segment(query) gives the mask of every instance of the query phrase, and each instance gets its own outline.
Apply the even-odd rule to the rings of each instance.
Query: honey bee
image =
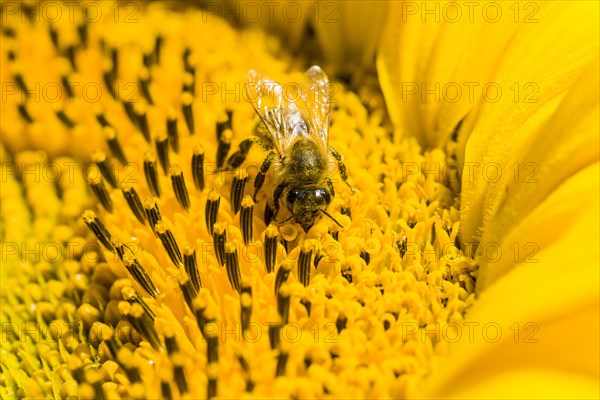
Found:
[[[331,102],[329,96],[330,84],[327,76],[319,66],[313,66],[306,71],[302,84],[284,87],[253,70],[248,72],[246,80],[246,91],[250,102],[264,125],[262,130],[258,128],[254,135],[240,143],[238,151],[231,155],[227,162],[229,168],[236,168],[240,166],[254,143],[258,144],[268,152],[254,181],[254,200],[262,187],[267,173],[275,160],[275,189],[272,196],[272,212],[275,220],[280,207],[278,202],[285,191],[285,204],[291,215],[279,222],[282,224],[292,219],[299,223],[306,233],[324,214],[340,227],[342,226],[326,211],[335,194],[333,184],[328,174],[331,157],[335,160],[342,179],[352,189],[348,181],[348,174],[341,155],[329,144],[329,131]]]

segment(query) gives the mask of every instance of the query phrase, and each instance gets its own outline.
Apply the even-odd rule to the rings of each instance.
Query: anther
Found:
[[[227,272],[228,277],[232,287],[236,292],[241,293],[241,275],[237,250],[235,244],[231,242],[227,242],[225,245],[225,264]]]
[[[94,150],[92,154],[92,160],[97,166],[105,180],[114,188],[118,187],[117,186],[117,180],[114,171],[111,167],[110,163],[106,155],[107,154],[100,150]]]
[[[300,303],[304,306],[307,311],[307,314],[310,318],[312,305],[311,301],[306,298],[302,298],[300,301]]]
[[[155,350],[160,350],[161,346],[159,337],[154,327],[154,318],[149,314],[145,310],[141,305],[136,303],[132,304],[125,302],[121,302],[119,307],[122,314],[126,315],[131,323],[136,329],[150,344]]]
[[[247,278],[242,280],[241,286],[240,305],[240,311],[241,309],[240,318],[242,332],[246,332],[250,325],[252,310],[252,288],[248,279]]]
[[[113,68],[111,68],[107,66],[105,66],[102,76],[103,76],[103,80],[106,87],[109,91],[112,97],[115,101],[118,101],[116,90],[116,77],[115,77]]]
[[[190,134],[194,134],[195,132],[194,120],[192,107],[193,105],[193,98],[192,94],[188,92],[184,92],[182,95],[182,109],[185,121]]]
[[[185,183],[183,172],[180,166],[175,164],[171,167],[170,172],[173,190],[178,201],[181,207],[186,211],[188,211],[190,207],[190,200],[188,192]]]
[[[83,23],[77,27],[77,30],[80,42],[82,44],[83,48],[87,48],[88,42],[88,25],[87,23]]]
[[[184,357],[181,353],[177,353],[170,357],[173,366],[173,370],[175,381],[179,390],[180,394],[183,395],[188,392],[188,387],[183,366],[184,364]]]
[[[208,336],[206,330],[206,324],[213,323],[217,320],[215,314],[211,308],[206,306],[203,300],[198,296],[193,302],[193,310],[197,321],[198,327],[205,340],[209,341],[208,340]]]
[[[360,257],[364,260],[367,265],[369,265],[371,257],[370,255],[367,251],[363,250],[362,250],[360,254]]]
[[[160,190],[159,179],[156,165],[156,161],[154,157],[147,151],[144,155],[144,172],[149,189],[153,196],[160,197]]]
[[[56,111],[56,115],[57,117],[67,128],[72,129],[76,125],[66,114],[63,109],[60,109]]]
[[[73,69],[73,70],[77,70],[77,67],[75,55],[75,46],[71,45],[65,48],[64,55],[69,61]]]
[[[15,82],[19,88],[25,95],[26,99],[28,99],[30,95],[30,93],[25,82],[21,73],[16,73],[15,72],[14,77]]]
[[[219,223],[214,225],[213,233],[212,235],[213,239],[213,243],[215,251],[215,255],[220,266],[224,266],[226,262],[225,253],[225,245],[227,238],[226,226],[225,223]]]
[[[342,333],[340,332],[345,329],[347,324],[347,319],[346,315],[342,312],[340,312],[336,320],[336,326],[338,333]]]
[[[285,375],[285,371],[287,363],[289,357],[289,353],[287,351],[281,350],[279,351],[277,362],[276,371],[276,375],[277,377]]]
[[[151,143],[151,138],[149,125],[147,115],[147,109],[146,105],[142,102],[133,105],[133,112],[135,119],[135,123],[141,132],[144,138],[147,143]]]
[[[239,211],[244,193],[245,186],[248,179],[248,175],[245,169],[239,168],[235,173],[231,189],[230,200],[234,213],[234,216]]]
[[[126,165],[128,162],[124,152],[120,143],[118,139],[117,133],[115,129],[109,126],[108,126],[103,129],[106,135],[109,148],[112,154],[122,165]]]
[[[104,224],[99,218],[95,216],[94,212],[90,210],[86,210],[83,215],[83,219],[86,224],[89,228],[95,235],[100,242],[107,250],[111,251],[115,250],[112,244],[111,235]]]
[[[216,221],[219,209],[220,203],[220,196],[216,190],[212,190],[208,195],[206,204],[205,213],[205,220],[207,229],[209,234],[213,235],[213,228]]]
[[[313,252],[313,248],[310,241],[305,241],[302,246],[300,252],[298,260],[298,279],[303,286],[308,286],[310,282],[311,259]]]
[[[155,226],[155,230],[169,257],[175,266],[179,268],[182,263],[182,256],[173,234],[171,231],[163,221],[159,221]]]
[[[205,187],[204,170],[204,148],[200,145],[196,145],[193,147],[192,166],[192,173],[195,186],[199,191],[203,191]]]
[[[280,316],[282,324],[286,325],[289,321],[290,296],[290,289],[287,283],[283,283],[280,287],[278,292],[277,299],[277,309]]]
[[[170,167],[169,152],[169,148],[168,137],[165,132],[160,132],[155,139],[157,155],[164,174],[168,174],[167,173]]]
[[[67,75],[63,75],[61,78],[61,82],[64,89],[67,95],[67,98],[71,100],[74,98],[74,93],[71,85],[69,82]]]
[[[178,278],[178,282],[186,303],[189,306],[190,310],[193,310],[193,301],[197,296],[197,292],[194,286],[189,277],[185,271],[180,271]]]
[[[148,305],[143,299],[131,286],[126,286],[121,289],[121,294],[124,300],[127,300],[131,304],[135,303],[140,304],[153,320],[156,315]]]
[[[150,277],[145,270],[141,265],[137,259],[131,255],[126,255],[123,260],[123,262],[128,271],[131,275],[136,281],[151,297],[156,298],[160,294],[158,289]]]
[[[280,332],[282,327],[283,326],[279,323],[275,324],[270,324],[268,330],[269,336],[269,340],[271,349],[275,349],[280,347]]]
[[[115,80],[118,78],[119,68],[119,55],[118,48],[112,48],[111,51],[111,56],[112,74]]]
[[[94,175],[91,171],[88,175],[88,182],[96,198],[104,208],[106,211],[111,212],[113,211],[113,206],[112,201],[104,183],[102,179],[99,175],[94,176]]]
[[[280,288],[284,282],[286,282],[292,268],[292,264],[288,261],[281,262],[281,264],[277,272],[274,285],[274,292],[277,299],[278,297]]]
[[[20,103],[17,108],[20,115],[25,121],[31,124],[32,123],[34,123],[34,119],[33,119],[28,111],[26,106],[25,103]]]
[[[265,232],[264,242],[265,258],[265,264],[267,273],[272,273],[274,270],[276,262],[277,249],[279,237],[279,233],[277,229],[274,225],[269,225]]]
[[[218,339],[219,337],[217,332],[210,334],[208,334],[206,339],[207,341],[207,363],[218,363]]]
[[[251,378],[251,374],[250,367],[247,361],[244,356],[240,353],[237,353],[236,356],[244,372],[247,377],[246,384],[246,392],[252,392],[255,386],[254,382]]]
[[[147,102],[151,105],[154,105],[153,100],[150,91],[149,86],[151,81],[151,77],[147,69],[145,68],[140,71],[139,78],[139,83],[141,90],[142,94]]]
[[[206,374],[208,378],[207,391],[207,399],[211,399],[217,396],[217,391],[218,366],[216,363],[215,363],[213,364],[207,365],[207,372]]]
[[[244,243],[246,245],[253,241],[253,221],[254,203],[251,196],[246,195],[241,202],[240,221],[240,225],[242,232]]]
[[[191,245],[186,243],[183,249],[183,260],[184,268],[191,281],[194,286],[195,290],[198,292],[202,286],[201,280],[197,264],[196,254],[195,250]]]
[[[158,35],[155,40],[155,44],[154,46],[153,53],[154,59],[157,64],[160,64],[160,60],[161,50],[163,42],[163,37],[160,35]]]
[[[195,95],[195,71],[193,72],[187,72],[184,74],[183,83],[183,92],[187,92],[193,95]]]
[[[140,198],[135,189],[132,185],[125,183],[121,189],[126,200],[131,210],[135,216],[142,225],[145,224],[145,211]]]
[[[49,28],[49,32],[52,44],[57,51],[59,48],[59,41],[58,32],[54,26],[50,24]]]
[[[104,113],[104,112],[100,112],[96,113],[96,118],[97,122],[104,128],[113,126],[108,122]]]
[[[122,103],[125,111],[129,119],[132,124],[139,128],[138,123],[137,116],[134,109],[134,103],[130,101],[126,100],[125,99]]]
[[[148,221],[149,225],[153,232],[155,232],[155,227],[157,223],[161,221],[161,215],[156,202],[154,198],[147,198],[144,202],[144,207]]]
[[[171,148],[174,152],[178,153],[180,148],[179,143],[179,138],[178,127],[177,125],[178,121],[177,116],[175,110],[171,109],[168,113],[167,120],[167,132]]]
[[[223,112],[218,115],[216,125],[216,130],[217,140],[220,141],[223,133],[224,132],[229,129],[230,130],[232,129],[230,117],[230,114],[227,112]]]
[[[230,129],[226,129],[223,133],[218,143],[216,159],[217,169],[221,169],[225,161],[228,153],[231,147],[231,143],[233,138],[233,133]]]

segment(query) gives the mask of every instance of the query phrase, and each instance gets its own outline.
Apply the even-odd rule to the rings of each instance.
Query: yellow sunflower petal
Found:
[[[501,205],[508,183],[514,180],[515,168],[521,168],[521,180],[530,171],[523,170],[530,161],[539,164],[531,166],[550,173],[549,167],[555,168],[557,160],[568,160],[574,167],[568,167],[554,179],[547,175],[545,181],[540,180],[539,187],[547,187],[541,193],[547,193],[565,178],[590,162],[593,150],[588,150],[580,163],[575,159],[578,151],[591,143],[586,139],[595,127],[578,122],[583,118],[593,119],[593,99],[597,99],[597,90],[592,79],[597,70],[590,72],[571,97],[563,102],[566,93],[584,70],[597,57],[599,45],[598,2],[583,2],[561,3],[540,12],[539,23],[523,26],[515,35],[494,80],[503,91],[497,102],[484,102],[479,111],[474,127],[466,145],[463,174],[462,201],[461,239],[465,242],[477,242]],[[562,129],[545,128],[538,138],[534,134],[553,114],[559,105],[563,109],[548,126],[561,122]],[[540,145],[539,153],[535,150],[531,152],[532,160],[527,159],[527,149]],[[579,108],[578,101],[583,105],[589,100],[579,100],[578,95],[589,99],[590,105]],[[564,131],[568,127],[578,138],[567,137]],[[547,166],[541,162],[555,156],[556,160]]]
[[[379,77],[391,118],[398,132],[418,137],[421,144],[427,147],[441,147],[450,138],[456,126],[478,102],[513,34],[524,23],[522,15],[517,16],[519,10],[512,10],[509,4],[491,2],[464,4],[453,2],[393,2],[388,21],[379,49],[377,64]],[[531,2],[534,12],[547,7],[546,3],[541,5]]]
[[[337,0],[338,1],[316,2],[313,6],[313,19],[318,39],[325,57],[336,65],[341,66],[346,70],[353,67],[365,67],[371,63],[384,26],[389,1],[379,1],[375,2],[363,0],[348,2]]]
[[[539,371],[558,377],[550,387],[556,389],[551,398],[575,398],[597,396],[599,367],[599,307],[600,273],[598,269],[600,254],[596,241],[600,233],[597,222],[599,218],[598,164],[580,173],[559,189],[522,225],[531,224],[530,231],[521,230],[521,238],[535,241],[543,236],[541,224],[543,215],[552,215],[550,210],[561,208],[568,197],[573,198],[573,187],[582,184],[581,180],[595,183],[595,194],[581,210],[559,240],[536,253],[529,262],[523,262],[483,292],[469,313],[465,324],[460,327],[460,334],[442,328],[442,338],[455,343],[447,358],[443,360],[432,380],[427,396],[468,397],[474,398],[497,397],[545,397],[547,381]],[[585,384],[580,393],[568,390],[579,386],[580,381]],[[543,225],[561,225],[561,221],[552,220]],[[496,391],[500,385],[505,387],[500,393]],[[531,231],[538,233],[532,237]]]

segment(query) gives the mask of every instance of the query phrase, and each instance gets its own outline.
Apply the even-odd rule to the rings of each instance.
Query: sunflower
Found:
[[[60,4],[55,2],[2,2],[2,144],[1,395],[7,398],[350,398],[527,398],[597,398],[599,390],[599,147],[598,2],[331,2],[217,2],[192,7],[181,2]],[[329,74],[330,115],[329,142],[340,154],[349,176],[348,185],[335,162],[329,175],[336,191],[326,213],[309,229],[298,224],[283,207],[275,222],[270,214],[277,173],[267,170],[264,187],[253,196],[252,188],[267,152],[243,140],[266,129],[251,107],[245,79],[251,69],[285,86],[304,87],[305,70],[316,62]],[[225,168],[236,154],[246,157],[236,168]]]

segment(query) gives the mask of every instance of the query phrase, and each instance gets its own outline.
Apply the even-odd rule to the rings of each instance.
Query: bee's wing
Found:
[[[302,90],[299,96],[303,103],[301,107],[305,109],[309,116],[310,131],[314,138],[323,146],[325,150],[328,149],[329,130],[331,102],[330,99],[330,84],[327,75],[320,67],[315,65],[308,69],[305,74],[306,81],[305,85],[308,91]]]
[[[298,136],[299,130],[295,129],[294,122],[298,120],[299,112],[295,106],[290,104],[285,95],[283,87],[276,82],[269,79],[255,71],[252,70],[248,72],[246,80],[246,90],[248,99],[259,116],[266,126],[280,155],[284,156],[289,146],[294,140]]]

